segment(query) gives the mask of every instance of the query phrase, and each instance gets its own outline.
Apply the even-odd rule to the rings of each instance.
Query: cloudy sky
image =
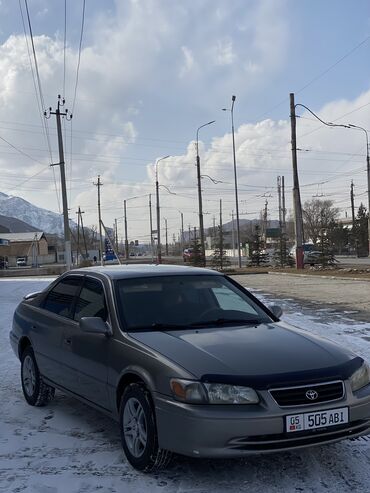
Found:
[[[291,208],[292,171],[290,145],[289,92],[296,92],[296,102],[307,106],[324,120],[343,124],[352,123],[370,130],[370,5],[367,0],[299,0],[86,0],[76,98],[75,93],[84,0],[27,0],[43,100],[40,104],[25,1],[0,0],[0,138],[0,191],[22,197],[39,206],[59,212],[61,208],[59,168],[48,166],[59,161],[54,116],[45,122],[39,106],[56,108],[58,94],[64,96],[74,119],[63,122],[68,195],[71,219],[80,205],[85,212],[84,223],[97,224],[97,188],[93,185],[99,174],[103,183],[101,200],[103,221],[109,226],[118,218],[119,236],[123,235],[122,200],[137,197],[128,202],[129,237],[143,241],[149,237],[148,194],[154,194],[154,162],[162,156],[171,155],[159,163],[159,176],[162,216],[168,220],[169,235],[177,234],[180,227],[180,211],[184,214],[185,227],[198,225],[195,140],[197,128],[213,119],[217,122],[200,130],[199,141],[202,175],[202,183],[205,227],[211,225],[222,197],[224,220],[228,219],[235,208],[232,158],[231,113],[222,109],[231,107],[231,95],[236,95],[234,114],[240,209],[242,218],[258,217],[267,199],[269,219],[277,218],[277,175],[285,176],[287,204]],[[315,196],[332,199],[343,215],[350,214],[349,188],[353,178],[357,205],[366,199],[366,135],[361,131],[326,127],[301,107],[297,107],[297,128],[298,162],[303,202]]]

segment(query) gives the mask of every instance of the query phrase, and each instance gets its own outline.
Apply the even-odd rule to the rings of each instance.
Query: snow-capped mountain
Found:
[[[25,222],[34,227],[39,231],[61,235],[62,235],[64,230],[63,225],[63,215],[38,207],[19,197],[14,196],[10,196],[0,192],[0,214],[6,216],[15,218]],[[70,223],[73,227],[75,223],[71,221]]]

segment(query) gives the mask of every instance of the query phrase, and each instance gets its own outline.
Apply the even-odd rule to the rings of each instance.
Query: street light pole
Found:
[[[156,203],[157,235],[157,260],[158,264],[162,263],[161,247],[160,230],[160,214],[159,193],[158,171],[158,163],[161,161],[171,156],[168,155],[163,157],[156,160],[155,168],[156,190]]]
[[[234,94],[232,97],[231,115],[232,127],[233,157],[234,173],[235,194],[236,210],[237,241],[238,247],[238,266],[240,269],[242,265],[241,260],[240,236],[240,226],[239,215],[238,192],[237,178],[236,159],[235,141],[234,124],[234,118],[233,113],[236,96]]]
[[[370,165],[369,146],[369,142],[368,131],[364,128],[356,125],[350,124],[348,124],[348,127],[352,128],[356,128],[363,131],[365,133],[366,139],[366,151],[367,173],[367,185],[368,191],[367,189],[368,197],[368,256],[370,256]]]
[[[199,130],[204,127],[209,125],[215,123],[215,120],[202,125],[197,129],[196,136],[196,153],[197,153],[196,157],[197,175],[198,197],[199,219],[200,239],[201,245],[201,249],[203,261],[204,267],[206,263],[205,252],[205,244],[204,235],[203,216],[202,201],[201,180],[200,166],[199,145]]]

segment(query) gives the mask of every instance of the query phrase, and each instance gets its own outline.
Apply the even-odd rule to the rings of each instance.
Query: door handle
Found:
[[[72,344],[72,340],[69,338],[65,338],[64,341],[65,344],[71,346]]]

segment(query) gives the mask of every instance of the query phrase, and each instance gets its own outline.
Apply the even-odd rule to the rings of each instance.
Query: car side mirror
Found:
[[[100,317],[82,317],[79,323],[80,328],[83,332],[95,334],[100,334],[110,336],[112,332],[110,326]]]
[[[23,297],[23,300],[29,300],[34,298],[41,294],[41,291],[37,292],[34,292],[27,294]]]
[[[269,306],[269,309],[273,314],[276,318],[280,319],[283,313],[283,312],[282,308],[278,305],[273,305]]]

